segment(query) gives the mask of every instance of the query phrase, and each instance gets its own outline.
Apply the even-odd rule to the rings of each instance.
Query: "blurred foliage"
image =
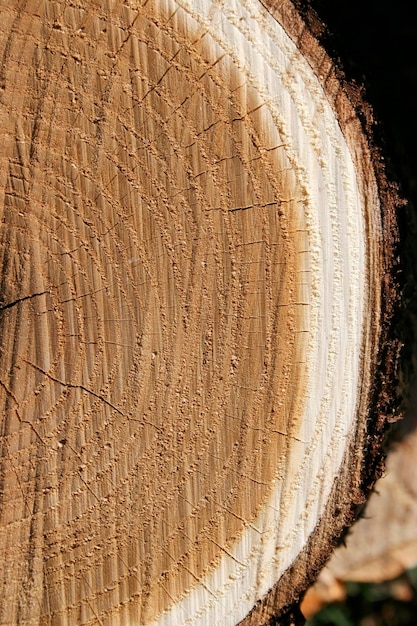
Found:
[[[417,622],[417,568],[406,572],[401,576],[393,580],[378,584],[368,583],[346,583],[347,598],[342,602],[337,602],[327,605],[312,618],[306,622],[306,626],[415,626]]]

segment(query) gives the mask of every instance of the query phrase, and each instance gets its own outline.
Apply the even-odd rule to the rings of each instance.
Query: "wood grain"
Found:
[[[383,270],[381,196],[367,144],[350,101],[338,100],[342,89],[329,73],[325,92],[321,73],[331,66],[325,54],[316,66],[300,52],[305,31],[291,4],[264,6],[254,0],[241,2],[195,1],[97,2],[33,0],[1,4],[1,215],[0,398],[2,402],[0,552],[2,595],[1,624],[236,624],[265,596],[307,545],[321,519],[331,516],[326,507],[350,445],[361,445],[384,317],[380,281]],[[333,538],[351,516],[349,505],[328,531]],[[353,482],[361,482],[360,455]]]

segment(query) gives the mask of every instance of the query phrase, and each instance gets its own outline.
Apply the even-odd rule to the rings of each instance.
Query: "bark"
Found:
[[[361,518],[352,528],[345,539],[344,544],[338,547],[312,587],[307,592],[302,604],[302,609],[306,617],[310,617],[328,603],[343,599],[346,594],[345,585],[346,581],[377,583],[394,580],[417,565],[417,497],[415,481],[415,467],[417,456],[417,411],[416,394],[417,388],[415,383],[411,399],[403,420],[395,432],[396,440],[391,443],[383,476],[377,481]]]
[[[0,400],[2,404],[0,520],[0,624],[217,624],[299,623],[298,600],[327,559],[344,529],[352,523],[382,468],[381,440],[399,408],[396,392],[399,345],[394,320],[401,299],[397,282],[397,193],[385,178],[382,159],[372,140],[372,116],[357,88],[347,84],[290,1],[227,0],[123,2],[1,1],[1,215]]]

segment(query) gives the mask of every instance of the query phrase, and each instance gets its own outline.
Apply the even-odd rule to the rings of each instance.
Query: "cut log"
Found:
[[[206,625],[265,624],[293,615],[298,600],[330,554],[342,530],[353,521],[381,467],[380,442],[398,403],[395,390],[399,345],[391,322],[399,299],[396,281],[396,191],[386,182],[381,159],[370,138],[372,119],[357,90],[347,85],[289,0],[165,0],[131,1],[1,0],[1,216],[0,399],[1,405],[0,624]]]

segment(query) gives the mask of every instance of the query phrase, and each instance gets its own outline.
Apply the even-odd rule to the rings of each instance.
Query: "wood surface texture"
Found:
[[[0,153],[0,405],[0,625],[206,625],[265,624],[285,613],[316,574],[378,474],[380,440],[389,417],[398,343],[388,340],[397,295],[392,276],[396,194],[386,183],[379,158],[366,133],[371,122],[357,92],[348,88],[289,0],[261,3],[257,0],[103,0],[0,0],[0,127],[2,146]]]

